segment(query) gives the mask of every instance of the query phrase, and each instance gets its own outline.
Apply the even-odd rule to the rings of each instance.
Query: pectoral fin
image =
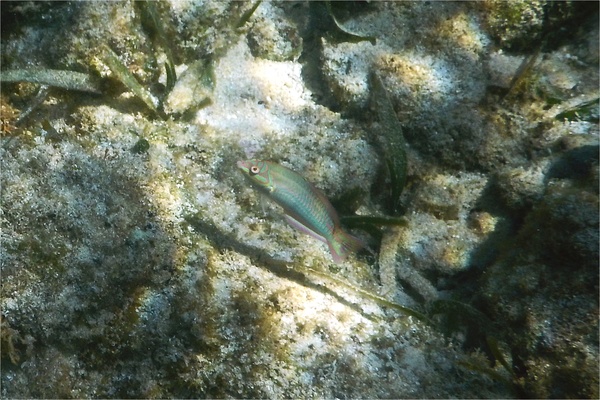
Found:
[[[294,228],[306,234],[327,244],[331,254],[335,263],[341,263],[347,258],[349,254],[353,253],[365,246],[362,241],[348,234],[341,229],[336,232],[330,242],[292,217],[286,214],[285,217],[286,221]]]
[[[316,239],[328,244],[328,241],[322,236],[318,234],[295,219],[289,215],[285,214],[284,216],[289,225],[301,232],[306,234]]]

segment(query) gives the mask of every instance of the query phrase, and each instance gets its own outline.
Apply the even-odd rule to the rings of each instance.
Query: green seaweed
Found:
[[[16,342],[27,343],[16,329],[11,328],[7,320],[4,315],[0,315],[0,345],[3,349],[2,358],[8,357],[11,362],[15,365],[19,365],[20,358],[20,352],[17,348]]]
[[[199,107],[210,104],[211,102],[211,96],[214,90],[216,83],[216,76],[214,70],[214,61],[212,58],[208,58],[197,63],[193,65],[199,72],[199,78],[196,90],[198,96],[199,94],[202,99],[199,104]]]
[[[514,393],[518,393],[522,391],[522,384],[512,368],[503,355],[499,347],[498,341],[494,338],[490,336],[486,336],[486,342],[490,351],[493,356],[503,367],[508,373],[508,377],[495,369],[493,364],[489,364],[486,360],[477,360],[474,362],[465,358],[461,360],[456,361],[457,365],[474,372],[486,375],[493,380],[502,383]]]
[[[142,154],[147,152],[150,146],[149,142],[146,139],[140,138],[131,149],[130,151],[135,154]]]
[[[572,121],[583,121],[595,123],[599,123],[599,116],[600,98],[596,98],[588,101],[585,101],[558,114],[555,117],[556,120],[565,121],[563,120]]]
[[[349,31],[345,28],[343,26],[334,15],[331,5],[331,1],[325,1],[325,5],[328,13],[332,20],[336,29],[337,36],[341,37],[343,42],[347,42],[356,43],[364,41],[369,41],[372,45],[376,45],[376,38],[373,36],[363,36],[353,33]]]
[[[61,135],[54,127],[48,119],[44,119],[41,121],[41,125],[45,132],[45,140],[49,142],[52,142],[57,143],[63,140],[65,135]]]
[[[188,69],[182,73],[165,102],[164,109],[168,114],[184,114],[190,111],[195,111],[212,103],[212,96],[216,83],[216,78],[214,70],[214,60],[209,56],[208,58],[198,60],[189,65]]]
[[[237,29],[241,27],[248,22],[248,21],[262,2],[262,0],[257,0],[250,9],[243,14],[240,19],[235,25],[236,30]]]
[[[102,45],[100,49],[102,57],[102,61],[107,65],[117,80],[118,80],[147,106],[151,110],[157,115],[162,116],[162,114],[159,110],[159,102],[157,98],[143,87],[125,65],[121,62],[116,54],[107,45]]]
[[[176,71],[173,63],[169,61],[165,63],[166,79],[166,91],[167,93],[172,90],[174,86],[177,79]]]
[[[530,74],[541,52],[543,45],[543,40],[530,56],[524,58],[512,79],[508,90],[504,96],[502,100],[506,100],[516,93],[519,88],[523,85],[526,79]]]
[[[398,214],[400,207],[400,196],[405,186],[407,178],[407,166],[406,143],[403,134],[402,129],[381,78],[375,72],[371,72],[370,77],[370,83],[372,91],[370,100],[372,106],[376,111],[380,125],[380,129],[377,139],[382,149],[384,155],[384,159],[390,178],[390,184],[391,210],[392,214]]]
[[[166,84],[166,92],[168,93],[174,86],[177,79],[173,54],[167,38],[163,24],[156,6],[157,2],[145,0],[137,3],[141,11],[142,25],[146,27],[155,38],[158,43],[162,48],[166,56],[167,60],[165,64],[166,75],[167,79]]]
[[[184,221],[196,231],[205,235],[206,239],[212,243],[218,250],[231,249],[249,257],[254,263],[267,269],[278,276],[330,295],[338,301],[359,312],[365,314],[357,305],[348,301],[329,287],[312,282],[311,276],[329,280],[340,286],[352,291],[361,297],[369,299],[383,306],[399,311],[404,314],[411,316],[427,324],[434,325],[427,315],[418,311],[393,302],[325,272],[319,271],[309,267],[302,267],[297,263],[291,264],[285,261],[274,258],[262,250],[248,245],[221,231],[213,224],[205,220],[200,212],[184,216]]]
[[[347,190],[343,193],[336,199],[332,199],[332,203],[337,211],[341,214],[345,214],[349,215],[354,214],[363,202],[366,196],[365,191],[359,187],[354,187]]]
[[[15,125],[19,125],[23,123],[31,114],[31,113],[45,101],[49,94],[49,86],[45,85],[42,85],[32,100],[28,102],[27,107],[20,113],[18,118],[15,123]]]
[[[353,229],[359,229],[366,232],[380,243],[383,236],[381,227],[386,226],[407,226],[408,222],[405,218],[399,217],[375,216],[370,216],[354,215],[352,216],[344,216],[340,217],[342,224],[347,227]]]
[[[364,201],[366,194],[361,188],[357,187],[346,191],[341,197],[331,202],[340,215],[340,220],[345,227],[359,229],[366,232],[378,241],[382,239],[382,232],[381,227],[386,226],[407,226],[407,220],[401,217],[377,216],[355,215],[356,211]]]
[[[499,362],[510,375],[513,379],[513,382],[508,380],[490,367],[480,365],[476,366],[466,362],[459,362],[459,364],[476,371],[484,373],[495,379],[503,382],[512,387],[516,380],[515,372],[504,356],[500,349],[498,340],[494,336],[493,325],[486,315],[470,305],[462,302],[453,300],[442,299],[434,301],[429,305],[427,315],[432,318],[437,315],[441,315],[445,318],[438,324],[438,329],[446,333],[459,330],[463,326],[479,335],[485,342],[489,351],[495,360]]]
[[[466,360],[456,360],[457,365],[461,366],[473,372],[485,374],[493,380],[501,382],[513,390],[513,382],[509,379],[495,370],[488,366],[480,363],[476,363],[470,362]]]
[[[363,298],[367,298],[385,307],[391,308],[413,317],[423,322],[433,326],[432,322],[428,317],[428,316],[418,311],[408,307],[403,306],[399,304],[386,299],[361,288],[351,284],[330,274],[307,267],[300,267],[296,266],[295,268],[300,268],[301,270],[305,270],[310,274],[330,280],[341,286],[354,292]]]
[[[432,302],[428,308],[428,315],[433,316],[438,315],[445,316],[443,326],[440,324],[444,331],[449,332],[457,331],[461,327],[466,327],[483,332],[491,332],[491,323],[487,317],[481,312],[468,304],[459,301],[446,299],[440,299]]]
[[[496,359],[514,379],[516,376],[512,368],[505,358],[499,347],[499,343],[495,338],[490,336],[486,336],[486,342],[495,359]]]
[[[0,82],[27,82],[50,86],[70,90],[81,91],[100,94],[100,87],[93,77],[87,74],[68,70],[42,69],[19,69],[17,70],[5,70],[0,73]]]

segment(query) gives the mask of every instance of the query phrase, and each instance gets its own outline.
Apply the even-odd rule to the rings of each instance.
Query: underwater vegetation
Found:
[[[27,82],[62,88],[67,90],[84,91],[94,93],[100,93],[98,84],[93,82],[93,80],[89,75],[72,71],[37,69],[39,70],[3,70],[0,76],[1,82]]]
[[[538,1],[421,2],[257,2],[10,2],[2,6],[0,222],[2,397],[207,398],[439,398],[598,397],[598,98],[598,3]],[[262,204],[235,165],[237,160],[277,160],[277,179],[266,180],[296,227],[320,237],[333,246],[299,235],[270,203]],[[330,225],[359,237],[366,247],[336,264],[348,252],[334,249],[340,243]],[[259,180],[265,172],[242,163],[243,172]],[[272,187],[283,179],[291,200]]]
[[[158,96],[152,93],[145,85],[141,84],[135,76],[121,60],[118,54],[105,43],[99,46],[90,66],[96,70],[89,74],[74,71],[37,68],[33,69],[3,70],[0,75],[0,81],[7,83],[20,82],[27,82],[69,90],[82,91],[98,94],[103,93],[108,94],[110,84],[105,82],[107,76],[120,83],[125,88],[133,93],[156,116],[166,119],[164,103],[169,101],[168,95],[171,95],[171,104],[166,104],[166,110],[170,113],[183,113],[188,107],[205,105],[210,103],[209,97],[214,85],[214,74],[211,66],[210,57],[205,60],[200,60],[183,74],[183,79],[178,80],[173,53],[156,4],[150,1],[143,1],[135,3],[141,13],[140,22],[154,40],[155,50],[164,52],[166,58],[165,65],[166,81],[164,91],[166,95]],[[182,89],[177,90],[176,84],[187,89],[189,93],[181,94]],[[195,100],[180,100],[186,96]],[[186,101],[191,104],[181,105]],[[192,80],[197,82],[191,85]]]
[[[344,28],[342,23],[335,17],[331,1],[324,1],[329,16],[333,22],[332,29],[334,26],[335,33],[338,39],[338,40],[347,42],[356,43],[364,41],[367,41],[374,45],[376,44],[376,38],[373,36],[363,36],[355,34]]]
[[[370,82],[372,89],[371,101],[378,117],[380,130],[377,136],[377,140],[384,156],[384,161],[389,175],[390,185],[390,209],[392,214],[398,213],[400,205],[400,196],[406,184],[407,174],[407,162],[406,145],[402,131],[402,128],[380,77],[374,71],[370,76]]]

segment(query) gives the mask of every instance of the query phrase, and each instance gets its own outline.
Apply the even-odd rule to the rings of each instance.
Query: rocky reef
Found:
[[[598,398],[599,198],[599,3],[592,2],[509,1],[450,2],[225,2],[175,0],[162,2],[9,2],[2,5],[0,178],[2,398],[508,398],[527,397]],[[327,246],[288,227],[276,206],[262,201],[235,167],[237,159],[270,159],[298,172],[324,192],[339,211],[343,225],[367,245],[343,264],[333,264]]]

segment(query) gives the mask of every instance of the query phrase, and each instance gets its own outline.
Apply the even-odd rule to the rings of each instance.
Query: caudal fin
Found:
[[[344,261],[350,254],[355,252],[364,247],[364,243],[359,239],[338,228],[334,234],[332,239],[328,241],[328,245],[332,256],[335,263],[340,263]]]

